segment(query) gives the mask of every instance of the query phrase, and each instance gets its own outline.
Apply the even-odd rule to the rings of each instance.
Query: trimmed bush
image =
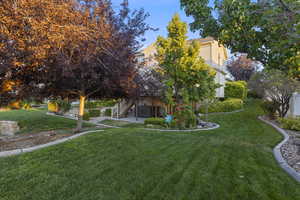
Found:
[[[90,120],[90,114],[86,112],[86,114],[85,112],[82,119],[88,121]]]
[[[231,98],[233,99],[228,99],[224,101],[219,101],[210,105],[208,108],[208,113],[228,112],[230,112],[242,109],[243,107],[243,100],[239,99],[235,99]],[[205,113],[206,111],[206,110],[205,106],[202,106],[199,111],[201,113]]]
[[[106,109],[104,113],[105,116],[111,116],[112,112],[112,110],[110,109]]]
[[[262,108],[266,115],[268,115],[271,119],[275,119],[276,117],[276,110],[278,109],[279,105],[271,101],[266,101],[268,100],[264,101],[260,104],[261,109]]]
[[[225,98],[236,98],[245,100],[247,97],[247,83],[243,81],[236,81],[234,82],[227,82],[225,86]]]
[[[281,125],[281,127],[285,129],[292,130],[300,131],[300,118],[294,118],[291,117],[287,118],[280,118],[279,121]]]
[[[53,101],[49,101],[48,104],[48,111],[50,112],[54,112],[54,113],[58,112],[59,108],[58,110],[58,106],[57,102]]]
[[[148,124],[152,125],[165,126],[166,123],[164,118],[149,118],[145,120],[144,123],[146,125],[150,125]]]
[[[92,109],[94,110],[89,110],[90,117],[99,117],[101,114],[100,110]]]

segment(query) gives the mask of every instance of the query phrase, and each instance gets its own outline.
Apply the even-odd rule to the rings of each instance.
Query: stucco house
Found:
[[[155,77],[153,73],[149,73],[153,68],[157,67],[158,64],[154,58],[156,51],[155,44],[151,44],[142,51],[142,60],[144,60],[144,66],[140,70],[139,75],[137,78],[138,87],[136,97],[123,101],[117,105],[113,111],[115,117],[133,115],[137,117],[156,117],[161,116],[164,111],[168,109],[161,99],[163,86],[162,82]],[[216,90],[216,97],[220,98],[224,97],[224,89],[225,83],[226,69],[225,65],[228,58],[228,54],[226,48],[211,37],[189,40],[189,42],[196,40],[200,42],[200,56],[204,59],[206,63],[216,70],[215,82],[223,86],[217,89]]]
[[[205,61],[208,64],[217,71],[215,82],[225,86],[225,70],[226,72],[225,62],[227,61],[228,57],[227,49],[226,48],[211,37],[206,37],[208,38],[204,38],[189,40],[189,42],[195,41],[195,40],[199,42],[201,46],[200,51],[200,55]],[[155,44],[153,43],[144,49],[143,52],[144,57],[148,59],[145,65],[145,68],[154,67],[157,65],[157,64],[154,58],[155,52],[156,54]],[[221,87],[216,90],[216,97],[220,97],[218,98],[224,97],[224,87]]]

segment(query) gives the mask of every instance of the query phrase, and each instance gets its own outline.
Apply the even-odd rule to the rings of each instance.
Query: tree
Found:
[[[252,59],[247,58],[247,55],[243,54],[241,55],[240,55],[236,58],[229,61],[229,63],[227,63],[227,69],[236,81],[240,81],[241,80],[245,81],[249,81],[251,77],[257,69],[257,62],[250,60]]]
[[[199,55],[200,48],[199,43],[195,42],[188,44],[187,39],[187,24],[181,21],[179,16],[177,13],[172,19],[167,28],[168,30],[168,38],[158,37],[156,44],[157,50],[156,60],[157,60],[160,68],[160,72],[163,74],[167,88],[166,97],[167,97],[167,101],[177,112],[186,112],[192,108],[189,106],[193,102],[197,102],[206,98],[211,95],[215,96],[215,90],[217,86],[214,81],[215,71],[211,68],[205,62]],[[193,112],[188,112],[188,115],[194,116]],[[176,118],[183,117],[179,113]],[[181,104],[186,104],[183,108]]]
[[[300,89],[300,86],[297,80],[288,77],[284,75],[281,71],[277,70],[273,70],[269,71],[257,72],[251,79],[249,83],[249,87],[257,93],[264,97],[264,100],[271,101],[273,106],[275,106],[275,109],[278,113],[280,117],[285,117],[289,109],[290,104],[290,100],[294,92]]]
[[[193,17],[194,21],[191,25],[192,30],[200,30],[201,36],[212,36],[220,41],[221,43],[230,48],[233,53],[238,52],[243,53],[247,53],[248,57],[254,60],[260,61],[265,67],[269,68],[282,70],[285,73],[295,76],[299,76],[300,62],[299,58],[300,50],[300,23],[299,25],[300,15],[299,11],[300,5],[299,0],[261,0],[257,1],[245,0],[216,0],[212,6],[208,0],[181,0],[181,4],[187,15]]]
[[[144,21],[148,15],[142,10],[131,12],[128,8],[128,1],[124,1],[119,13],[114,13],[109,0],[84,0],[80,1],[72,0],[61,1],[51,0],[39,1],[17,0],[14,5],[8,2],[0,2],[0,13],[6,21],[2,24],[1,35],[5,36],[1,44],[12,48],[11,42],[15,47],[11,54],[13,58],[9,67],[4,74],[13,74],[9,79],[19,80],[20,84],[33,89],[39,88],[44,97],[68,97],[80,99],[79,119],[76,130],[82,129],[82,117],[84,113],[84,103],[87,97],[103,98],[108,97],[123,97],[127,95],[132,86],[137,64],[136,55],[140,47],[140,37],[150,28]]]
[[[74,39],[76,42],[76,35],[72,40],[71,46],[67,46],[63,52],[58,56],[56,66],[51,66],[49,70],[57,80],[50,79],[49,89],[56,88],[58,93],[73,95],[80,97],[79,119],[77,129],[80,130],[82,125],[82,117],[84,113],[84,103],[86,99],[90,97],[99,98],[115,98],[126,97],[134,84],[133,80],[137,69],[137,62],[136,55],[138,52],[140,45],[138,41],[139,37],[144,34],[146,30],[151,29],[143,22],[147,16],[143,10],[137,11],[131,15],[126,0],[122,5],[119,15],[113,15],[113,11],[109,4],[104,6],[100,4],[100,8],[94,6],[92,10],[98,10],[98,15],[94,12],[89,12],[86,19],[84,20],[85,24],[91,23],[91,26],[96,28],[92,35],[92,38],[84,40],[74,44]],[[91,6],[89,1],[81,3],[81,10],[90,10]],[[98,18],[103,20],[103,24],[97,21]],[[67,50],[73,49],[71,53]],[[93,19],[90,23],[89,19]],[[100,12],[101,8],[104,9]]]

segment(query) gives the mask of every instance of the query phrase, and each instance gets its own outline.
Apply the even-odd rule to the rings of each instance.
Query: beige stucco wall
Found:
[[[225,78],[225,74],[221,73],[221,71],[225,72],[226,71],[225,67],[225,63],[228,59],[227,54],[227,49],[216,41],[209,37],[208,38],[198,39],[196,40],[200,42],[200,55],[205,61],[209,65],[217,70],[217,73],[215,79],[216,83],[223,85],[222,87],[217,89],[216,92],[216,96],[219,97],[224,97],[224,87],[226,82]],[[155,46],[156,45],[152,44],[143,50],[143,53],[146,59],[148,58],[148,62],[147,60],[146,65],[148,67],[154,66],[158,63],[154,60],[154,56],[156,52]]]

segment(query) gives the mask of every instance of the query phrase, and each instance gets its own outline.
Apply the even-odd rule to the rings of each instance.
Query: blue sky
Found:
[[[144,42],[144,46],[146,46],[150,44],[156,40],[157,36],[161,35],[162,36],[166,36],[167,34],[166,26],[167,26],[172,17],[176,12],[180,14],[182,20],[188,23],[192,22],[192,18],[186,16],[184,12],[180,8],[180,1],[178,0],[129,0],[129,4],[130,8],[135,9],[144,8],[146,12],[150,13],[150,17],[148,17],[147,22],[149,24],[154,28],[159,28],[159,30],[155,32],[151,31],[147,32],[145,38],[148,39]],[[120,3],[124,0],[112,0],[113,8],[115,9],[119,8]],[[193,33],[190,30],[188,35],[190,39],[199,37],[199,32]]]

